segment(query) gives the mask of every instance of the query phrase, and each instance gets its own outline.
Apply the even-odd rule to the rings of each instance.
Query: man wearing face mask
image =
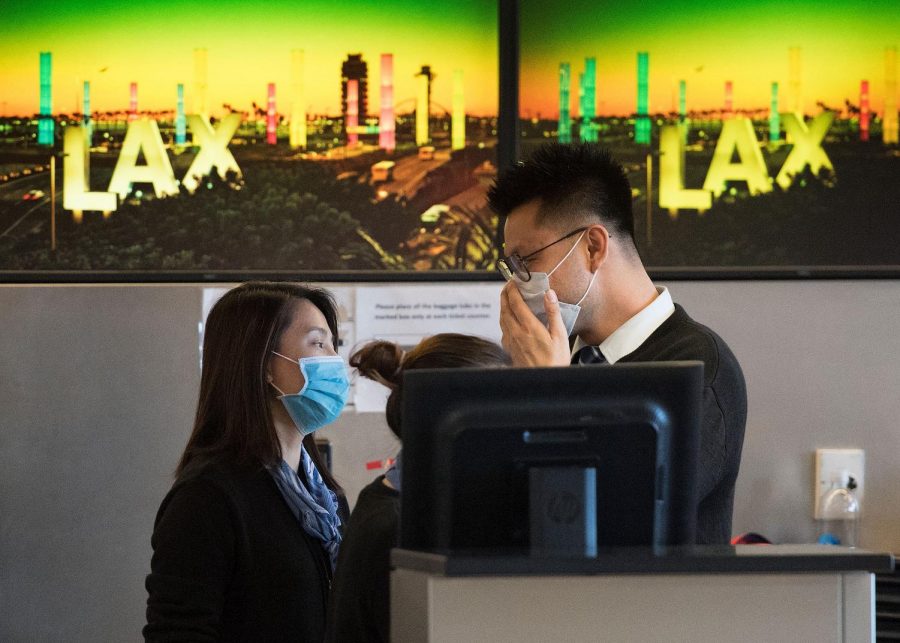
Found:
[[[739,467],[747,410],[746,386],[739,363],[725,342],[713,331],[693,320],[681,306],[674,304],[668,289],[652,284],[635,246],[631,188],[622,167],[597,145],[544,145],[529,159],[503,172],[489,193],[490,206],[505,220],[505,242],[498,268],[508,281],[501,294],[502,343],[516,366],[556,366],[604,363],[697,360],[704,362],[704,386],[699,469],[697,540],[701,544],[727,543],[730,538],[735,483]]]

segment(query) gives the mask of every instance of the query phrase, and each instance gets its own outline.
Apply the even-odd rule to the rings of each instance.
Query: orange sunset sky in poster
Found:
[[[494,1],[473,0],[438,3],[402,0],[324,2],[276,0],[258,4],[228,0],[189,2],[39,0],[5,7],[0,37],[0,116],[35,114],[39,107],[39,52],[53,53],[53,112],[80,112],[83,81],[91,82],[91,104],[94,111],[127,110],[130,82],[137,82],[139,110],[174,110],[177,84],[184,83],[186,104],[191,106],[194,74],[193,49],[208,49],[208,103],[215,116],[226,102],[239,110],[250,110],[252,101],[264,106],[268,82],[276,82],[279,112],[288,113],[291,49],[305,51],[305,92],[308,114],[338,115],[341,110],[340,66],[349,53],[361,53],[368,64],[369,113],[378,115],[381,53],[394,55],[394,100],[399,112],[414,110],[416,74],[422,65],[430,65],[435,74],[432,100],[449,110],[454,69],[464,70],[466,112],[471,115],[497,115],[497,7]]]

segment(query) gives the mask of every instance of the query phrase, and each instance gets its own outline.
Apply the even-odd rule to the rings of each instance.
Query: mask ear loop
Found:
[[[287,360],[292,362],[293,363],[299,363],[299,360],[292,359],[278,352],[273,350],[272,353]]]
[[[594,286],[594,282],[597,278],[597,273],[599,273],[601,269],[597,268],[591,276],[591,280],[587,288],[584,293],[575,305],[580,306],[582,302],[586,299],[588,294]],[[587,230],[581,233],[583,236]],[[578,237],[578,240],[581,241],[581,237]],[[576,248],[572,248],[573,251]]]
[[[552,275],[566,260],[573,253],[575,249],[578,245],[585,234],[587,230],[583,231],[569,251],[557,265],[549,272],[547,274],[548,277]]]
[[[588,286],[583,296],[578,302],[575,306],[580,306],[587,296],[591,289],[596,279],[599,270],[595,270],[593,274]]]
[[[290,358],[276,351],[272,350],[271,352],[276,355],[299,366],[299,361]],[[275,385],[273,380],[269,379],[268,378],[267,383],[273,387],[282,397],[287,395],[276,385]],[[271,377],[271,375],[268,376]],[[305,383],[304,386],[305,389]]]

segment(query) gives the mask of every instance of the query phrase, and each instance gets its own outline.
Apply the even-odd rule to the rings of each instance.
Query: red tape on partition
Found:
[[[366,470],[386,469],[390,467],[394,464],[395,460],[393,458],[389,458],[384,460],[376,460],[370,461],[365,463]]]

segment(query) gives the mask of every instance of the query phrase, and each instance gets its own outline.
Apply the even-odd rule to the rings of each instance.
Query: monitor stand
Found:
[[[548,467],[540,466],[529,468],[529,505],[530,551],[532,556],[569,557],[595,557],[597,553],[597,530],[596,469],[592,467]]]

